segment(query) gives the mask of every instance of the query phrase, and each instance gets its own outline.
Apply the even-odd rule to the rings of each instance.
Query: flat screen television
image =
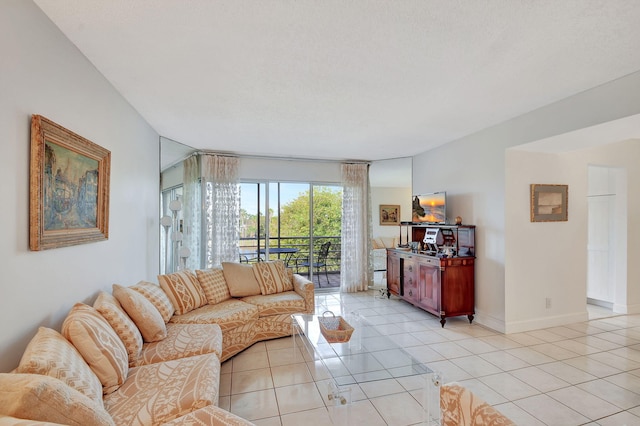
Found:
[[[417,222],[442,224],[446,223],[446,192],[435,192],[413,196],[412,211],[412,222]]]

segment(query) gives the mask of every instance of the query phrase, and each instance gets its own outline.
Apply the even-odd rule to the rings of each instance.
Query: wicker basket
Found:
[[[352,326],[345,321],[341,316],[336,316],[330,311],[325,311],[321,317],[318,317],[319,326],[322,334],[328,343],[343,343],[348,342],[354,330]],[[326,314],[331,314],[331,316],[326,316]]]

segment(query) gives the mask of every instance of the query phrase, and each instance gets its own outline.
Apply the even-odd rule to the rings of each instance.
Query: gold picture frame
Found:
[[[530,186],[531,214],[530,218],[532,222],[568,221],[568,185],[532,184]]]
[[[400,225],[400,205],[380,205],[379,212],[380,221],[380,225]]]
[[[107,240],[108,236],[110,165],[111,152],[40,115],[33,115],[31,121],[30,194],[30,217],[29,248],[35,251]]]

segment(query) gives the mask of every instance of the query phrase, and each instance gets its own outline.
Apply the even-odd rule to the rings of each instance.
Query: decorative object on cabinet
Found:
[[[452,225],[433,225],[415,224],[411,228],[411,243],[419,242],[423,244],[422,249],[416,252],[399,249],[389,249],[387,255],[387,296],[392,294],[439,317],[443,328],[447,317],[466,315],[471,323],[474,316],[475,298],[474,279],[475,257],[475,226],[469,225],[456,226]]]
[[[568,185],[530,184],[531,215],[531,222],[568,221]]]
[[[380,225],[400,225],[400,205],[380,205],[379,211],[380,221]]]
[[[30,218],[29,248],[35,251],[100,241],[108,240],[110,161],[111,152],[102,147],[39,115],[33,115],[31,122],[30,185]]]

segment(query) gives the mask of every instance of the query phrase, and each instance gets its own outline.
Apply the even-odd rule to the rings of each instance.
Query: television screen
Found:
[[[412,216],[412,222],[441,223],[446,223],[446,192],[437,192],[433,193],[418,195],[414,195],[413,199]]]

